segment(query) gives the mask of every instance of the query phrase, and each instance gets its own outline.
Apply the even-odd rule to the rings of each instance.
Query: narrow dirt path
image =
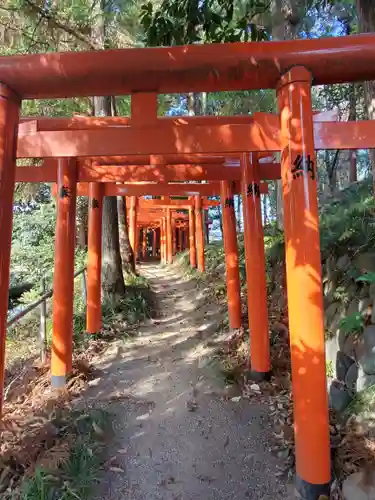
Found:
[[[117,419],[115,441],[108,457],[116,457],[114,470],[106,473],[98,499],[117,500],[174,500],[259,499],[280,500],[288,497],[285,485],[281,484],[275,474],[277,462],[269,451],[269,428],[266,408],[245,400],[235,401],[222,399],[223,381],[210,361],[212,352],[211,342],[205,342],[216,330],[221,317],[216,305],[205,305],[205,293],[197,290],[194,280],[185,281],[173,270],[150,264],[142,267],[143,274],[148,278],[156,296],[159,317],[148,322],[141,329],[138,337],[126,343],[115,345],[102,361],[103,376],[94,390],[98,397],[102,394],[129,395],[115,405]]]

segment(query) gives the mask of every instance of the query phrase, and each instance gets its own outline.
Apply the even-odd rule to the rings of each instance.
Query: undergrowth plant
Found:
[[[96,409],[82,411],[70,411],[62,421],[52,423],[60,430],[64,437],[46,452],[43,458],[43,466],[37,466],[35,473],[30,479],[25,480],[21,488],[20,500],[86,500],[93,491],[99,482],[100,472],[103,457],[104,441],[111,433],[111,416],[108,412]]]

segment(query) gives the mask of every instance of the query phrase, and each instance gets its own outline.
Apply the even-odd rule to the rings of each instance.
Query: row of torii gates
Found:
[[[243,195],[249,317],[251,334],[251,364],[253,375],[264,378],[270,371],[263,237],[259,197],[265,180],[281,178],[283,187],[285,242],[295,427],[297,488],[302,498],[316,500],[328,497],[331,474],[323,316],[322,283],[319,237],[315,149],[375,149],[375,123],[370,121],[337,123],[323,120],[312,112],[311,85],[375,80],[375,34],[336,38],[275,42],[198,45],[183,47],[61,53],[0,57],[0,290],[1,392],[3,385],[14,182],[57,182],[57,214],[53,310],[52,386],[62,387],[71,368],[75,218],[76,195],[84,192],[90,197],[89,250],[88,262],[90,277],[87,317],[96,319],[89,331],[99,330],[100,291],[101,207],[103,196],[192,196],[189,211],[195,211],[195,230],[198,262],[202,269],[203,257],[199,241],[203,197],[219,193],[223,199],[224,225],[233,224],[232,196],[234,188]],[[256,114],[252,116],[157,118],[157,94],[262,89],[276,88],[279,114]],[[132,94],[132,114],[130,118],[19,119],[21,99]],[[236,240],[230,230],[224,235],[229,303],[238,289]],[[44,158],[41,167],[16,166],[16,158]],[[281,152],[281,164],[263,160],[276,152]],[[172,199],[164,199],[165,219],[170,218]]]

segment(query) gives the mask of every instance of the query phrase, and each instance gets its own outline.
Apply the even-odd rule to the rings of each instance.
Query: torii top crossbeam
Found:
[[[302,65],[309,68],[313,75],[315,84],[327,84],[371,80],[375,80],[375,68],[373,63],[375,54],[375,34],[292,41],[198,45],[158,48],[126,49],[106,51],[53,53],[0,57],[0,80],[23,98],[54,98],[95,95],[122,95],[138,92],[177,93],[198,91],[243,90],[275,87],[281,73],[295,65]]]

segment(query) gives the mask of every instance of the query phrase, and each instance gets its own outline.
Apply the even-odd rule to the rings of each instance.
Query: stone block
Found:
[[[337,351],[336,362],[336,378],[341,381],[345,381],[346,376],[349,369],[354,362],[354,360],[341,351]]]
[[[368,473],[361,470],[357,472],[350,475],[344,480],[342,488],[342,492],[344,500],[375,500],[375,488],[374,473],[370,479]]]
[[[360,270],[362,272],[375,272],[375,252],[366,252],[357,255],[354,260],[354,264],[356,268]]]
[[[375,375],[372,375],[366,374],[360,366],[358,372],[358,376],[357,380],[356,387],[357,392],[360,392],[374,385],[375,385]]]
[[[346,271],[349,267],[351,263],[351,260],[348,254],[346,254],[342,256],[337,260],[336,267],[341,271]]]
[[[348,390],[353,394],[356,392],[356,385],[358,377],[358,366],[354,361],[351,366],[349,368],[346,374],[345,379],[345,384]]]
[[[352,399],[352,396],[345,386],[335,381],[334,380],[331,384],[329,391],[329,404],[331,408],[338,412],[343,412],[347,407],[350,403]]]

